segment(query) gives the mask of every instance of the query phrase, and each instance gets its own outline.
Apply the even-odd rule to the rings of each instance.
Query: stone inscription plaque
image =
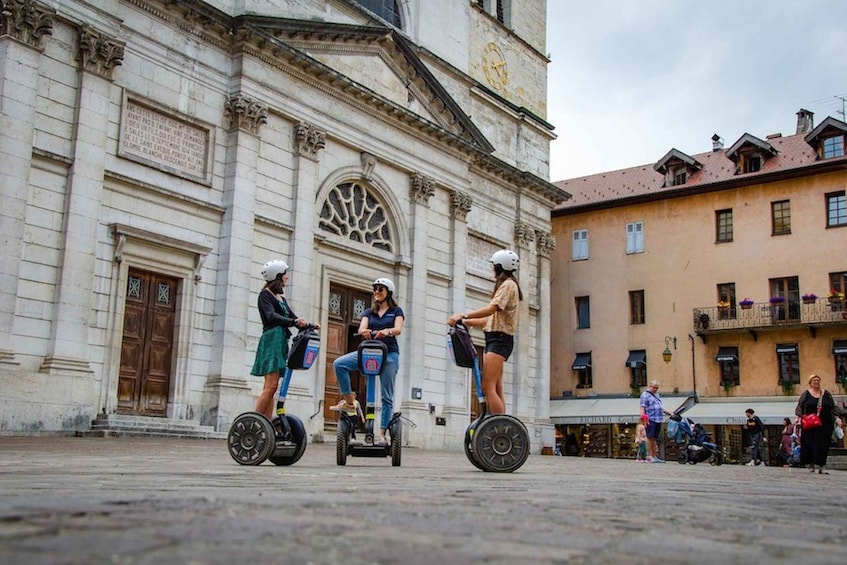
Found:
[[[120,148],[122,156],[143,162],[156,167],[204,182],[208,181],[208,166],[210,139],[209,130],[172,117],[127,98],[125,102],[121,131]]]

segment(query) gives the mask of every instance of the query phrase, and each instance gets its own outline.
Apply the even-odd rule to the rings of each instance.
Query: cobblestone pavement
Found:
[[[462,453],[404,449],[402,467],[392,467],[389,459],[349,458],[346,467],[336,466],[334,444],[310,444],[302,460],[291,467],[243,467],[229,459],[224,441],[38,437],[0,437],[0,562],[10,564],[49,563],[170,563],[401,564],[534,563],[844,563],[847,558],[846,471],[814,476],[801,469],[665,464],[637,464],[632,461],[533,456],[513,474],[483,473],[471,465]]]

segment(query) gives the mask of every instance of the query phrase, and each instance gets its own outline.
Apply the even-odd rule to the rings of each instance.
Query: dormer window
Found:
[[[777,155],[776,149],[769,143],[747,133],[745,133],[726,153],[727,157],[736,164],[736,173],[741,174],[754,173],[760,171],[764,166],[767,159]]]
[[[690,176],[703,168],[703,165],[691,157],[675,149],[671,149],[661,160],[654,165],[654,170],[661,173],[664,177],[663,187],[674,186],[680,186],[688,182]]]
[[[746,154],[741,154],[739,162],[739,170],[743,173],[750,173],[759,171],[761,168],[762,160],[760,155],[751,153]]]
[[[847,137],[847,123],[841,121],[831,117],[828,117],[817,127],[805,136],[804,140],[815,149],[819,159],[830,159],[845,157],[845,137]]]
[[[824,138],[822,143],[823,157],[825,159],[844,156],[844,136],[842,135],[835,136]]]

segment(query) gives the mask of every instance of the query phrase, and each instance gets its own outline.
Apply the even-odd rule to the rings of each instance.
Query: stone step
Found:
[[[81,432],[77,435],[92,437],[164,437],[210,439],[225,439],[227,435],[225,432],[217,432],[213,427],[201,425],[194,421],[140,416],[101,414],[92,423],[90,431]]]

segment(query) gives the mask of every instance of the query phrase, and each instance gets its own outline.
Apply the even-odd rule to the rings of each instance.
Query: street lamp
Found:
[[[673,349],[676,350],[677,346],[677,337],[665,336],[665,344],[666,346],[662,354],[663,359],[665,363],[669,363],[671,361],[673,354],[670,348],[670,344],[673,343]]]

